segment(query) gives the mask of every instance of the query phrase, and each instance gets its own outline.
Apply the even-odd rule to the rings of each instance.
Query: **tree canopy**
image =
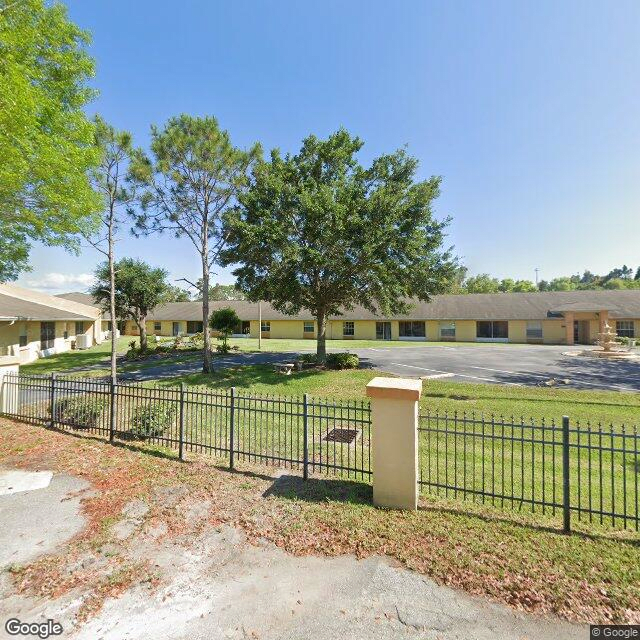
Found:
[[[220,128],[214,117],[194,117],[184,114],[170,119],[162,130],[152,126],[151,155],[137,149],[131,166],[130,179],[140,190],[140,211],[136,212],[134,232],[143,234],[167,232],[190,239],[200,258],[204,345],[203,372],[211,372],[209,323],[209,279],[212,266],[219,262],[220,254],[226,245],[227,235],[222,223],[224,212],[236,204],[236,199],[248,182],[247,170],[261,153],[259,145],[255,145],[247,151],[234,147],[227,132]]]
[[[222,254],[223,264],[241,263],[234,271],[239,286],[253,300],[267,300],[283,313],[295,313],[307,308],[316,317],[318,325],[318,357],[325,358],[325,330],[327,317],[359,304],[373,311],[378,309],[384,313],[400,313],[407,310],[409,298],[429,299],[432,294],[444,292],[455,274],[455,261],[449,251],[442,249],[448,220],[439,221],[433,216],[432,206],[439,193],[440,177],[416,181],[417,161],[402,150],[376,158],[368,169],[360,165],[356,157],[364,143],[341,128],[324,141],[312,135],[305,139],[299,154],[282,156],[278,150],[272,151],[270,160],[257,163],[253,170],[249,189],[239,196],[239,206],[230,210],[225,220],[229,236],[229,246]]]
[[[94,63],[85,50],[90,36],[67,19],[66,8],[61,3],[47,4],[42,0],[0,1],[0,173],[0,280],[15,279],[21,271],[28,269],[28,254],[31,241],[62,245],[76,251],[78,233],[92,222],[92,214],[100,208],[99,198],[92,189],[88,174],[99,162],[99,152],[93,144],[93,127],[82,109],[95,95],[86,83],[94,74]]]
[[[115,263],[115,295],[116,315],[118,319],[132,319],[138,327],[140,332],[140,344],[142,351],[147,349],[146,319],[149,312],[164,301],[167,290],[166,278],[167,274],[166,270],[152,267],[143,261],[130,258],[123,258]],[[96,270],[96,283],[90,291],[93,296],[101,305],[104,310],[108,310],[110,301],[110,275],[108,263],[104,262]],[[116,319],[112,317],[113,327]]]
[[[234,330],[240,323],[240,319],[235,310],[229,307],[225,307],[217,310],[212,314],[209,323],[211,328],[219,332],[222,343],[222,351],[226,353],[229,350],[228,345],[228,338],[232,335]]]

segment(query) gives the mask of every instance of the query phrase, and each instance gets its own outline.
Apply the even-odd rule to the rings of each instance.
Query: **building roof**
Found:
[[[393,314],[386,319],[407,320],[546,320],[555,313],[608,311],[611,318],[640,318],[640,290],[600,290],[586,291],[479,294],[444,295],[435,296],[428,302],[415,301],[407,314]],[[202,321],[202,302],[173,302],[158,306],[148,316],[148,321]],[[211,312],[223,307],[232,307],[242,320],[259,320],[258,303],[243,301],[211,301],[210,306]],[[262,302],[262,319],[266,321],[285,320],[313,320],[313,316],[306,310],[294,315],[286,315],[276,310],[268,303]],[[380,314],[371,312],[357,305],[354,309],[331,319],[352,320],[377,320],[386,318]],[[90,294],[70,293],[61,296],[69,300],[91,300]]]
[[[11,284],[0,284],[0,320],[40,320],[44,321],[61,320],[96,320],[100,315],[100,310],[95,307],[24,288]]]

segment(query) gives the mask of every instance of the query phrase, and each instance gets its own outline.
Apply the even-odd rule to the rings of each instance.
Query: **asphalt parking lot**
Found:
[[[407,377],[421,377],[427,379],[449,379],[455,382],[541,386],[553,380],[561,387],[583,389],[595,389],[640,392],[640,361],[605,361],[594,358],[569,356],[565,353],[582,351],[587,347],[500,344],[466,345],[460,344],[407,347],[382,346],[378,348],[350,349],[359,355],[363,366]],[[122,378],[132,380],[149,380],[193,373],[202,370],[199,358],[178,363],[167,362],[123,374]],[[259,364],[271,364],[294,361],[297,353],[265,352],[261,353],[235,354],[216,360],[215,367],[228,367]]]
[[[517,385],[543,385],[553,379],[563,386],[582,389],[598,389],[624,391],[640,391],[640,360],[630,361],[606,361],[595,358],[564,355],[568,353],[583,351],[585,347],[534,345],[491,344],[487,345],[449,345],[422,347],[363,349],[355,350],[364,365],[399,375],[432,379],[449,379],[460,382]]]

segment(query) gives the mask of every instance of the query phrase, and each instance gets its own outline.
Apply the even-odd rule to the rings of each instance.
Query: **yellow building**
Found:
[[[87,348],[102,341],[101,312],[95,307],[7,284],[0,284],[0,356],[5,355],[18,357],[21,363],[26,363],[45,356],[75,348]]]
[[[505,342],[543,344],[592,344],[607,320],[619,335],[632,338],[640,337],[640,290],[590,291],[447,295],[434,296],[430,302],[415,301],[407,314],[386,317],[359,307],[328,319],[326,333],[328,339],[473,342]],[[233,307],[242,321],[234,335],[257,337],[259,330],[264,339],[315,339],[317,330],[314,318],[306,311],[293,316],[281,313],[267,303],[252,303],[244,301],[217,301],[211,303],[211,312],[222,307]],[[188,335],[202,331],[201,302],[181,302],[162,305],[152,311],[147,320],[147,333],[165,336]],[[127,320],[124,334],[138,335],[136,324]]]

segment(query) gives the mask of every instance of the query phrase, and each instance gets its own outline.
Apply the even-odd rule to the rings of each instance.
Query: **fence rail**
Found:
[[[111,439],[138,440],[177,450],[181,459],[189,452],[225,457],[232,468],[239,462],[264,463],[302,470],[305,479],[312,473],[367,480],[371,477],[371,410],[368,400],[328,400],[315,398],[249,394],[234,389],[218,390],[180,386],[172,388],[147,387],[137,383],[112,383],[108,380],[55,376],[9,374],[4,377],[4,392],[15,398],[5,415],[27,421],[98,435]],[[640,440],[637,427],[572,423],[566,417],[559,423],[469,414],[424,412],[419,415],[419,481],[421,492],[449,499],[470,501],[504,509],[561,518],[566,531],[574,520],[620,528],[640,530]]]
[[[553,421],[528,421],[500,416],[481,416],[453,413],[421,413],[419,420],[419,458],[420,484],[424,492],[447,498],[460,499],[521,511],[525,510],[550,516],[562,515],[564,529],[569,531],[572,518],[615,527],[632,528],[638,531],[640,527],[639,494],[640,461],[639,454],[640,442],[637,426],[630,427],[598,424],[571,424],[568,417],[564,417],[560,425]]]
[[[371,422],[369,401],[365,400],[349,400],[331,401],[304,396],[300,398],[239,393],[236,389],[218,390],[185,387],[169,388],[150,387],[135,383],[118,383],[113,386],[109,380],[57,376],[7,374],[4,379],[5,393],[17,395],[15,406],[6,415],[24,420],[103,436],[110,439],[138,440],[178,450],[181,459],[187,451],[228,457],[232,467],[239,461],[273,464],[302,470],[306,478],[312,472],[366,480],[371,474],[370,443]]]

